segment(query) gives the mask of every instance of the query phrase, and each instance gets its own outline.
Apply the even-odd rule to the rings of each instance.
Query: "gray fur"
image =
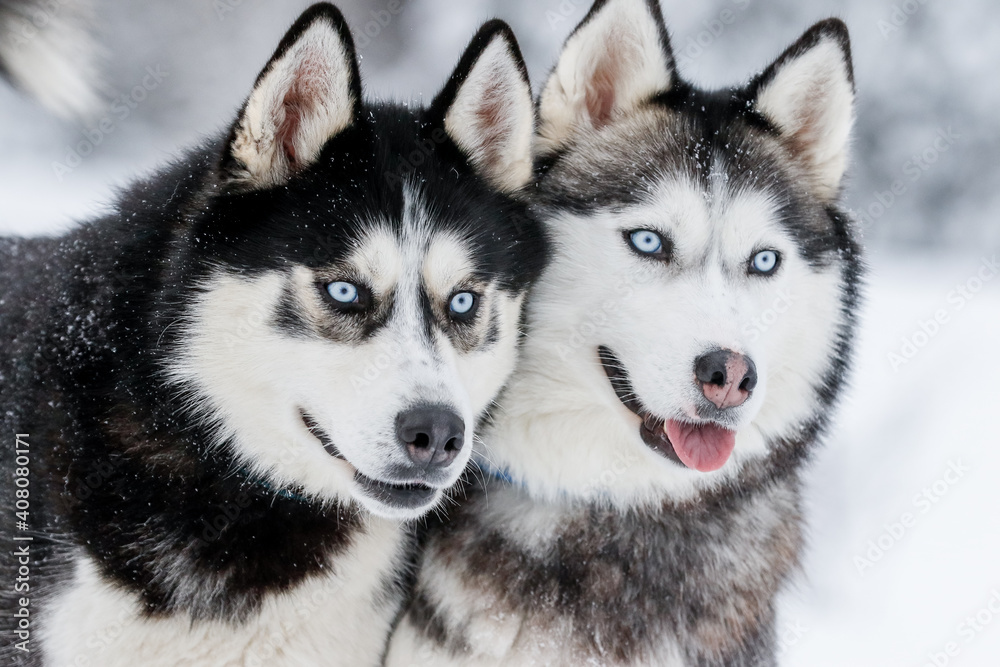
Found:
[[[622,511],[593,505],[538,506],[515,490],[494,482],[485,489],[473,489],[463,506],[435,536],[424,557],[428,560],[454,564],[453,574],[484,598],[498,600],[490,613],[520,617],[526,631],[576,645],[562,648],[604,664],[654,664],[669,643],[685,646],[685,665],[765,665],[774,639],[774,596],[796,564],[802,538],[797,482],[791,479],[770,484],[744,496],[728,496],[685,506],[665,506],[659,511]],[[438,618],[429,597],[434,594],[419,587],[408,620],[458,656],[472,648],[461,618]],[[499,515],[522,516],[530,523],[532,513],[557,513],[560,522],[552,533],[527,545],[509,538]],[[569,637],[552,628],[568,617],[573,626]]]

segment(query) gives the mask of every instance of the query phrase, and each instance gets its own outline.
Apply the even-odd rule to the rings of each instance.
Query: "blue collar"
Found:
[[[510,487],[514,487],[519,489],[530,496],[527,485],[521,480],[515,478],[507,467],[500,469],[495,468],[486,461],[484,457],[474,454],[473,456],[483,476],[484,480],[495,480],[501,482]],[[562,497],[571,502],[581,502],[580,498],[565,491],[559,489],[558,494]],[[598,492],[600,496],[608,496],[605,491]]]
[[[244,480],[283,498],[309,504],[313,501],[305,497],[294,493],[287,489],[281,489],[277,488],[264,479],[253,475],[246,467],[239,469],[238,473]]]
[[[519,482],[515,481],[508,468],[498,469],[494,468],[484,457],[480,456],[474,455],[474,459],[485,479],[492,479],[500,481],[512,486],[524,486]]]

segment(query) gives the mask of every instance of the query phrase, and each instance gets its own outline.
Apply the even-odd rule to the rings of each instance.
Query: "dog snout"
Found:
[[[413,463],[426,469],[447,467],[454,461],[464,444],[465,423],[463,419],[450,408],[443,406],[422,406],[398,414],[396,428],[398,440]]]
[[[740,406],[748,400],[757,383],[757,372],[754,362],[749,357],[731,350],[720,349],[704,354],[695,360],[695,373],[696,381],[705,397],[719,409],[726,409]]]

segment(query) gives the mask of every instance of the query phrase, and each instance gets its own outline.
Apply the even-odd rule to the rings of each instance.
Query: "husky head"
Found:
[[[514,368],[523,293],[543,262],[544,235],[513,195],[530,180],[534,113],[525,67],[510,29],[499,21],[486,24],[477,34],[445,88],[426,109],[364,103],[352,39],[338,10],[326,4],[312,7],[292,27],[261,74],[220,151],[216,185],[187,235],[193,276],[181,298],[185,305],[168,374],[242,471],[277,489],[287,488],[321,502],[354,500],[378,516],[415,518],[435,505],[443,489],[456,482],[469,458],[474,425]]]
[[[856,249],[848,220],[837,208],[853,115],[853,78],[846,27],[838,20],[820,22],[746,86],[711,93],[680,80],[655,0],[599,0],[568,40],[539,100],[537,211],[549,228],[555,251],[528,308],[529,337],[502,416],[485,441],[493,446],[487,456],[538,495],[555,498],[567,493],[630,502],[684,500],[794,462],[822,426],[843,374],[857,271]]]

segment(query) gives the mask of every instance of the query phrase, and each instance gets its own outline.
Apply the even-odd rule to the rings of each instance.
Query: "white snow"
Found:
[[[971,251],[947,256],[930,252],[891,256],[874,251],[853,388],[840,411],[839,424],[811,468],[808,485],[810,544],[800,584],[784,598],[781,625],[786,642],[783,665],[875,667],[928,664],[933,653],[942,665],[996,665],[1000,654],[1000,447],[997,415],[1000,404],[1000,275],[995,274],[960,310],[957,286],[967,286],[987,260],[998,261],[1000,253]],[[926,342],[919,332],[940,310],[948,313],[947,323],[908,361],[894,370],[888,354],[900,352],[904,337]],[[976,627],[962,623],[985,608]],[[958,653],[948,657],[944,648],[953,642]],[[900,522],[907,513],[909,528]]]

